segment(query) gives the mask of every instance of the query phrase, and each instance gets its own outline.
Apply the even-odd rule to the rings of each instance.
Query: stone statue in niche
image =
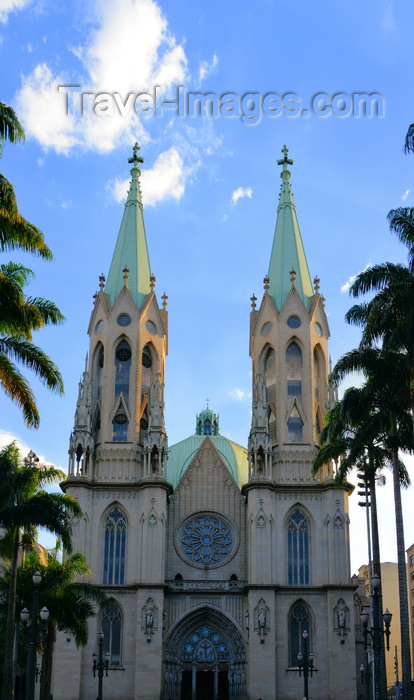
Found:
[[[152,598],[148,598],[146,604],[142,607],[141,618],[141,628],[147,637],[147,641],[150,642],[151,640],[151,635],[157,631],[158,627],[158,609],[154,602]]]
[[[341,638],[341,643],[344,643],[346,635],[350,632],[350,613],[349,609],[346,605],[344,600],[340,598],[337,603],[334,609],[334,630]]]
[[[269,632],[270,628],[270,611],[263,598],[261,598],[258,603],[254,611],[255,615],[255,630],[260,638],[260,642],[264,643],[264,639],[265,635]]]

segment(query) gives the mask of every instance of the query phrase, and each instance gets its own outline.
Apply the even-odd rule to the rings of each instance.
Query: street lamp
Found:
[[[371,635],[374,658],[374,696],[375,700],[383,700],[381,692],[381,666],[380,662],[382,645],[382,636],[386,635],[386,649],[389,650],[390,626],[392,615],[387,608],[384,613],[380,622],[379,607],[379,598],[380,580],[379,576],[375,574],[371,579],[372,617],[372,627],[368,629],[369,614],[367,610],[363,610],[360,616],[364,641],[364,648],[367,653],[368,646],[368,635]]]
[[[103,695],[102,682],[104,671],[107,678],[108,677],[108,673],[110,658],[110,652],[108,651],[105,655],[105,662],[103,656],[103,644],[104,634],[102,630],[98,634],[99,643],[99,651],[98,662],[97,660],[96,653],[93,654],[93,674],[94,678],[98,673],[98,696],[97,700],[103,700]]]
[[[35,694],[36,666],[37,637],[38,627],[37,619],[38,613],[39,584],[40,584],[42,577],[38,570],[32,577],[34,586],[33,595],[32,620],[30,635],[30,639],[28,655],[28,661],[26,685],[26,700],[34,700]],[[27,609],[26,612],[22,610],[26,617]]]
[[[48,609],[44,606],[40,612],[40,617],[42,622],[41,627],[41,633],[42,655],[42,660],[40,674],[40,698],[44,697],[43,696],[43,691],[45,676],[45,646],[47,627],[47,622],[49,615]]]
[[[313,653],[308,651],[308,631],[304,630],[302,633],[303,643],[303,653],[299,652],[297,656],[299,669],[299,677],[303,672],[304,682],[304,700],[309,700],[308,693],[308,676],[313,677],[313,673],[318,670],[314,668],[314,657]]]

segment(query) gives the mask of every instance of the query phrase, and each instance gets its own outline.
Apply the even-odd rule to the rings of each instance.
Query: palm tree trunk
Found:
[[[380,558],[380,545],[378,525],[378,518],[376,496],[376,489],[375,472],[372,466],[372,460],[370,455],[369,487],[371,500],[371,520],[372,540],[373,574],[380,576],[380,584],[378,596],[379,617],[382,621],[383,609],[382,588]],[[380,653],[380,696],[381,700],[386,700],[387,694],[386,661],[385,658],[385,649],[383,643]]]
[[[10,580],[8,596],[6,629],[5,640],[5,648],[3,672],[2,692],[1,696],[2,700],[9,700],[13,697],[14,685],[13,671],[14,667],[13,661],[14,655],[15,623],[16,592],[17,584],[18,555],[19,551],[20,535],[19,530],[17,530],[14,538],[13,549],[10,573]]]
[[[392,446],[392,459],[396,532],[397,550],[400,611],[401,639],[402,677],[403,688],[402,691],[402,700],[412,700],[411,677],[410,640],[407,585],[407,572],[402,508],[399,463],[397,446]]]

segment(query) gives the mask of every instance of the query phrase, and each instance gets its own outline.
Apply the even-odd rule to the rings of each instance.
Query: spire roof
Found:
[[[109,297],[110,307],[114,304],[122,288],[127,285],[138,308],[141,308],[147,295],[151,291],[150,280],[150,265],[146,237],[143,213],[143,207],[139,179],[140,174],[139,164],[143,162],[143,158],[138,155],[139,147],[137,142],[133,150],[133,156],[127,160],[134,165],[131,170],[131,180],[122,220],[105,288],[105,291]]]
[[[279,312],[280,311],[294,283],[305,307],[309,308],[309,299],[313,294],[311,279],[296,213],[296,210],[290,184],[290,173],[288,166],[293,164],[293,160],[288,158],[288,150],[285,144],[282,149],[283,158],[277,162],[283,168],[280,175],[282,179],[273,243],[268,273],[269,283],[268,293],[273,299]]]

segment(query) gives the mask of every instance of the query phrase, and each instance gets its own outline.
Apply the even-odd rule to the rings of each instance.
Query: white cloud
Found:
[[[185,184],[194,169],[189,167],[185,167],[181,156],[177,148],[174,146],[159,155],[152,169],[143,170],[140,180],[141,181],[142,197],[144,205],[153,206],[160,201],[167,199],[173,199],[177,201],[183,196],[185,189]],[[129,185],[129,179],[125,180],[116,179],[109,182],[108,188],[116,201],[120,202],[126,197]]]
[[[357,277],[361,272],[365,272],[371,265],[371,263],[368,263],[364,269],[364,270],[359,272],[352,276],[350,276],[345,284],[340,287],[342,293],[343,293],[347,292]]]
[[[252,196],[252,188],[250,187],[245,188],[239,187],[239,188],[235,190],[232,194],[231,201],[233,205],[237,204],[238,200],[245,197],[251,198]]]
[[[240,389],[236,387],[230,391],[229,394],[230,396],[238,401],[241,401],[249,397],[249,394]]]
[[[198,81],[198,87],[202,81],[206,79],[210,74],[214,72],[217,67],[218,63],[218,58],[216,53],[214,53],[213,57],[210,63],[206,60],[201,62],[199,66]]]
[[[10,444],[15,441],[18,447],[20,452],[23,457],[27,456],[30,450],[30,447],[22,441],[20,437],[9,432],[4,430],[0,430],[0,449],[2,449]]]
[[[381,26],[384,31],[388,32],[395,31],[396,27],[395,28],[394,13],[394,9],[392,0],[389,0],[383,4],[384,10],[381,19]]]
[[[98,116],[93,109],[86,109],[83,115],[79,109],[80,95],[74,95],[75,113],[70,116],[66,114],[66,94],[58,91],[58,85],[78,84],[82,92],[117,94],[125,101],[129,93],[138,94],[144,92],[153,93],[154,85],[160,85],[165,93],[176,83],[184,83],[187,67],[187,61],[183,46],[177,43],[168,30],[168,23],[155,0],[96,0],[94,21],[97,26],[86,43],[71,50],[79,62],[79,72],[71,74],[55,74],[47,63],[40,64],[28,75],[24,77],[22,87],[17,96],[17,107],[27,134],[33,136],[46,148],[52,148],[61,153],[67,153],[77,147],[107,152],[124,143],[148,139],[143,125],[135,111],[132,102],[127,115],[122,117],[117,109],[114,116]]]
[[[4,430],[0,430],[0,450],[9,445],[13,442],[15,442],[19,450],[20,454],[23,460],[28,455],[32,448],[23,441],[19,436]],[[45,455],[37,454],[40,464],[45,464],[48,466],[54,466],[52,462],[46,460]],[[66,473],[67,473],[67,469],[64,467],[57,467]]]
[[[31,0],[0,0],[0,22],[5,23],[7,22],[8,16],[9,13],[14,11],[22,9],[33,1]]]
[[[410,192],[410,191],[408,188],[403,195],[402,194],[401,198],[404,202],[407,198]]]

